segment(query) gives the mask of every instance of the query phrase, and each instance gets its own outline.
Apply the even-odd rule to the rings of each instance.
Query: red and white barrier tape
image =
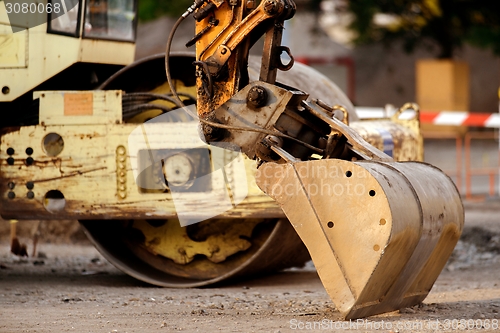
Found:
[[[485,113],[474,113],[453,111],[429,112],[424,110],[420,112],[420,121],[423,123],[428,123],[436,125],[461,126],[485,127],[492,128],[500,128],[500,113],[489,114]],[[383,118],[388,116],[384,108],[357,107],[356,111],[360,119],[364,119]],[[399,118],[408,119],[414,117],[414,112],[409,111],[402,114]]]
[[[437,113],[433,113],[422,111],[420,115],[420,119],[422,123],[431,123],[437,125],[471,126],[477,127],[481,127],[500,128],[500,114],[473,113],[450,111],[445,111]]]

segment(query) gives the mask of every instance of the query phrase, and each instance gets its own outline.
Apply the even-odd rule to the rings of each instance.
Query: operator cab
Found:
[[[65,35],[90,39],[99,39],[134,42],[136,37],[137,17],[137,0],[86,0],[81,1],[69,0],[65,1],[61,1],[65,14],[59,15],[54,12],[49,14],[49,20],[47,28],[48,33]]]

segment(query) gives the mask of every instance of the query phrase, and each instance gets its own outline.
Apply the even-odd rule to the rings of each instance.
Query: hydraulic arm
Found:
[[[213,145],[233,143],[250,158],[258,161],[257,184],[263,191],[277,201],[310,253],[327,292],[346,318],[357,318],[394,310],[419,303],[425,298],[445,264],[461,234],[464,217],[462,204],[454,183],[437,168],[420,162],[395,162],[392,157],[369,144],[350,126],[346,107],[339,105],[328,105],[320,100],[309,100],[308,93],[275,82],[277,69],[287,70],[294,64],[291,52],[280,44],[284,21],[294,16],[295,6],[292,0],[262,0],[257,6],[254,1],[212,0],[199,5],[195,14],[197,35],[190,44],[196,43],[197,87],[197,109],[205,139]],[[264,34],[264,47],[259,81],[250,82],[246,73],[249,48]],[[411,110],[418,115],[418,106],[408,103],[399,112]],[[285,50],[291,60],[284,65],[280,57]]]
[[[362,317],[412,305],[425,298],[459,238],[463,224],[463,208],[454,184],[437,168],[418,162],[423,156],[417,105],[406,104],[391,118],[360,121],[347,97],[325,76],[304,64],[294,64],[292,52],[280,43],[286,20],[292,18],[297,8],[292,0],[196,0],[171,30],[167,50],[181,21],[192,14],[197,28],[187,46],[196,46],[196,53],[158,55],[142,59],[121,68],[133,59],[136,1],[83,1],[63,15],[49,18],[48,22],[11,35],[8,13],[0,5],[0,25],[5,42],[0,45],[0,75],[2,123],[0,127],[0,216],[13,220],[79,220],[97,249],[115,266],[140,280],[165,287],[196,287],[301,265],[312,257],[320,277],[333,301],[346,318]],[[261,58],[247,55],[261,44]]]

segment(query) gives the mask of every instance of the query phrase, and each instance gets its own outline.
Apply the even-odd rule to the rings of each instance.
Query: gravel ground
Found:
[[[0,332],[219,332],[293,332],[298,330],[321,331],[335,331],[432,332],[464,330],[482,332],[499,332],[500,308],[500,202],[492,201],[484,203],[466,203],[466,226],[464,234],[447,266],[424,303],[418,306],[352,323],[339,321],[340,316],[327,295],[311,263],[300,269],[293,269],[252,280],[215,288],[193,289],[173,289],[152,287],[123,274],[106,261],[94,248],[87,245],[40,244],[38,257],[26,259],[11,255],[7,242],[0,243]]]

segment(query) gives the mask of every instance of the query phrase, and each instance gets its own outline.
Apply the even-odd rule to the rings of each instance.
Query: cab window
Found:
[[[57,0],[53,1],[49,1],[47,7],[51,9],[48,15],[48,32],[52,33],[79,37],[81,10],[81,6],[80,1],[74,0]]]
[[[83,36],[86,38],[128,41],[134,42],[135,38],[136,16],[136,1],[132,0],[87,0],[83,30]]]

